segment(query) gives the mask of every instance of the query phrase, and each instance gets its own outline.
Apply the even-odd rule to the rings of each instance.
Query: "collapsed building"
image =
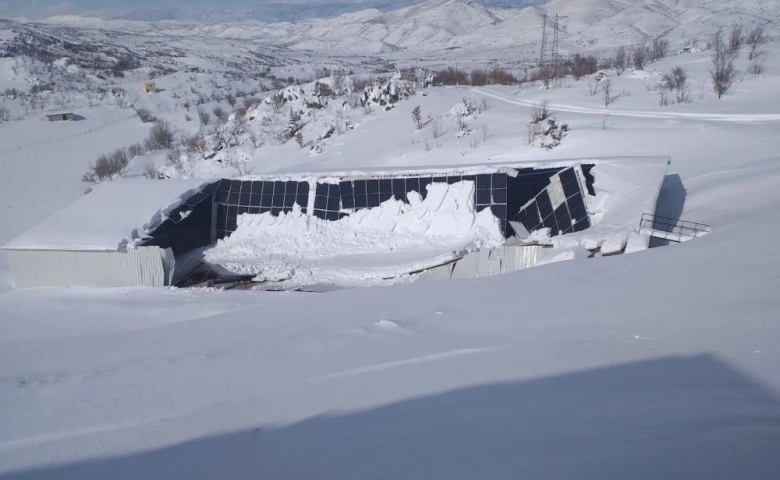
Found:
[[[629,245],[646,248],[649,237],[638,230],[641,215],[654,212],[668,162],[668,158],[623,158],[556,161],[552,163],[523,163],[254,176],[239,179],[159,180],[126,179],[97,186],[93,191],[5,245],[16,287],[70,287],[183,286],[229,282],[242,282],[267,288],[297,289],[331,285],[349,285],[486,276],[528,268],[553,255],[576,251],[603,254],[619,253]]]

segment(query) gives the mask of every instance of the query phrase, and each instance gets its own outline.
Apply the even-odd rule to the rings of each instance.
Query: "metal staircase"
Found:
[[[709,233],[713,230],[710,225],[694,222],[685,221],[680,219],[648,214],[643,214],[640,221],[640,233],[646,233],[655,238],[680,243]]]

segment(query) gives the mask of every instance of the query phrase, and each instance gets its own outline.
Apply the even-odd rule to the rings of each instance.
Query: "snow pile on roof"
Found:
[[[8,242],[2,248],[9,249],[79,250],[112,251],[138,242],[165,219],[166,212],[170,211],[208,182],[202,179],[151,180],[125,179],[98,185],[90,192],[34,227]]]
[[[628,158],[622,158],[585,160],[581,162],[596,164],[591,172],[595,177],[594,188],[596,196],[586,196],[587,208],[591,217],[592,227],[583,231],[554,237],[550,241],[555,247],[564,248],[582,247],[592,250],[600,247],[602,253],[617,253],[625,246],[630,236],[637,232],[642,214],[654,214],[659,195],[670,159],[666,157],[644,157]],[[643,248],[635,243],[632,247],[632,252]]]
[[[488,208],[477,213],[474,203],[474,181],[464,181],[451,184],[428,184],[425,200],[416,192],[410,192],[407,203],[391,198],[375,208],[359,210],[337,221],[328,221],[304,215],[297,206],[293,212],[275,217],[268,213],[239,215],[237,231],[204,254],[208,262],[221,265],[236,273],[257,275],[261,280],[292,280],[303,284],[324,283],[350,284],[389,278],[437,265],[457,257],[465,250],[498,246],[504,241],[497,219]]]

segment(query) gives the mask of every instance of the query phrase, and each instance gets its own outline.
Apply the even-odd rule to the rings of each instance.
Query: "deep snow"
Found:
[[[496,96],[483,120],[491,122],[492,139],[473,149],[452,134],[441,147],[425,153],[408,116],[416,102],[403,102],[382,118],[377,112],[313,159],[293,145],[275,146],[257,153],[257,165],[268,172],[392,165],[471,163],[478,157],[496,162],[624,155],[671,156],[658,213],[713,224],[713,233],[693,241],[614,257],[563,262],[492,278],[345,290],[320,294],[135,289],[6,291],[0,295],[0,471],[5,478],[478,478],[778,478],[780,471],[780,325],[780,252],[776,245],[780,199],[780,124],[773,119],[745,116],[779,114],[780,50],[772,43],[766,74],[737,83],[732,94],[719,101],[709,91],[689,104],[658,108],[656,93],[647,91],[656,74],[618,77],[615,88],[633,92],[604,110],[583,81],[558,90],[483,88]],[[80,194],[79,178],[90,158],[145,132],[136,121],[122,120],[120,133],[107,127],[74,140],[50,133],[57,125],[26,123],[27,139],[6,134],[21,123],[0,126],[3,142],[34,143],[36,133],[52,143],[19,149],[3,158],[1,230],[4,240],[41,219]],[[522,145],[529,102],[547,98],[556,106],[575,106],[554,113],[573,128],[560,147],[548,152]],[[706,53],[674,56],[649,67],[665,72],[678,63],[688,68],[694,87],[707,75]],[[419,99],[424,111],[447,112],[469,89],[435,89]],[[81,146],[97,150],[87,158],[57,154]],[[729,116],[733,121],[689,115],[668,118],[667,112]],[[123,112],[108,108],[103,119]],[[654,116],[626,114],[652,111]]]

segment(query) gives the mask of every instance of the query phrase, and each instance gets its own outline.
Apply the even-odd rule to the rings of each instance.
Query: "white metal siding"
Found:
[[[169,283],[172,267],[168,252],[157,247],[139,247],[124,252],[90,251],[26,250],[7,250],[7,254],[16,288],[45,287],[90,287],[105,288],[135,286],[162,287]]]
[[[505,246],[489,250],[482,250],[468,254],[451,264],[435,267],[422,272],[416,277],[418,281],[429,281],[449,279],[465,279],[489,276],[517,271],[535,266],[544,247],[535,246]]]

